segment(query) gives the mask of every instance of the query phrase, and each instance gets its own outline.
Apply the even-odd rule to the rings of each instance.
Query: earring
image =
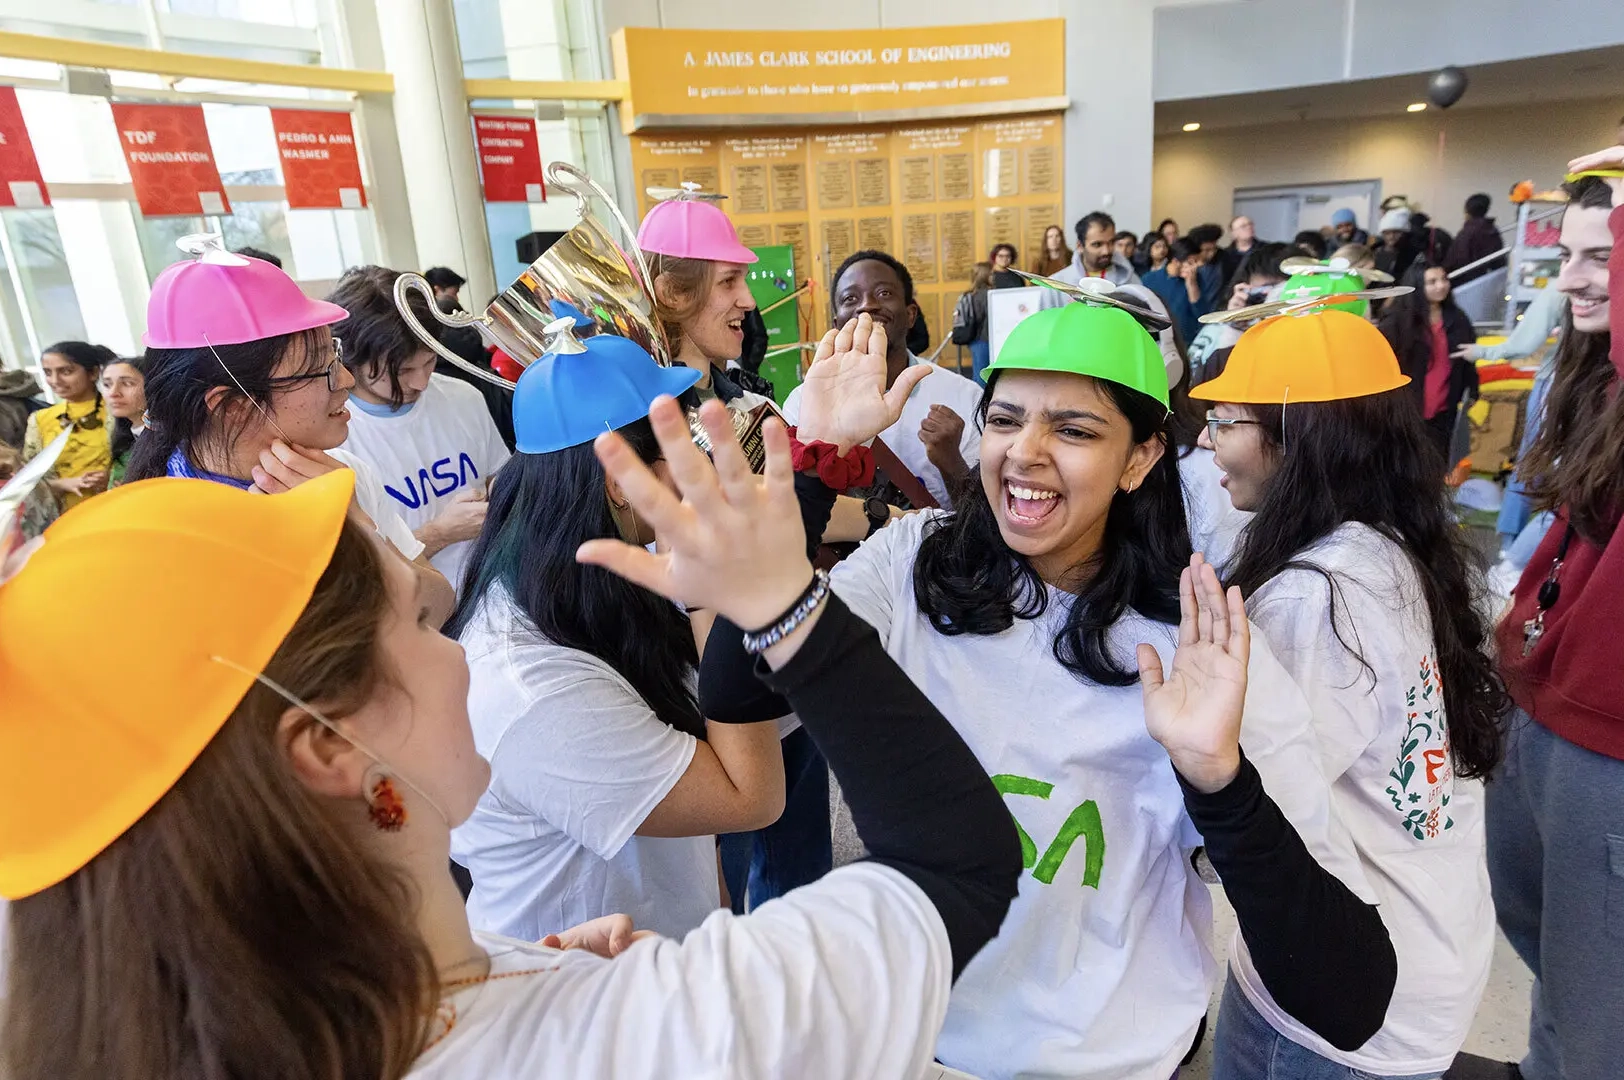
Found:
[[[407,819],[406,805],[393,785],[391,777],[379,768],[368,772],[370,780],[367,797],[370,818],[374,826],[381,831],[388,832],[400,831]]]

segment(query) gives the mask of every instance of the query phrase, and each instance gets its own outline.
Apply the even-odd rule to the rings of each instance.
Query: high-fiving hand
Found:
[[[794,491],[787,432],[780,420],[769,420],[763,429],[767,457],[764,475],[752,475],[725,407],[714,400],[703,405],[700,416],[713,444],[710,460],[694,445],[683,412],[673,398],[663,396],[655,401],[649,419],[681,499],[666,487],[617,434],[599,435],[594,448],[607,473],[617,481],[639,516],[651,524],[659,538],[658,553],[617,540],[592,540],[580,546],[578,561],[600,566],[634,583],[688,606],[715,610],[748,631],[768,625],[792,606],[814,576],[806,558],[803,526]]]
[[[1246,688],[1250,641],[1248,624],[1239,588],[1231,587],[1226,594],[1211,566],[1197,552],[1180,578],[1181,620],[1171,674],[1166,675],[1154,646],[1140,643],[1137,650],[1147,730],[1166,749],[1176,770],[1194,787],[1210,794],[1228,785],[1238,773],[1240,761],[1239,737]]]
[[[933,371],[933,365],[920,364],[904,369],[888,392],[886,386],[888,341],[884,327],[874,325],[872,317],[865,313],[824,335],[802,382],[797,436],[804,443],[820,441],[836,445],[841,454],[881,433],[895,423],[915,385]]]

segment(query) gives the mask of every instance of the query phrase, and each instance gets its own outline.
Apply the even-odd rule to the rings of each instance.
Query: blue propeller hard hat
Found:
[[[662,394],[679,395],[700,380],[702,374],[687,367],[660,367],[644,349],[627,338],[604,333],[579,341],[572,335],[573,320],[566,315],[545,328],[552,341],[548,352],[524,370],[514,392],[513,419],[518,452],[538,455],[588,443],[605,430],[614,430],[648,416],[653,400]]]

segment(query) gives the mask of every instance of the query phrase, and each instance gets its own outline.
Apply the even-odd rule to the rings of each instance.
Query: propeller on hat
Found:
[[[1381,288],[1330,294],[1301,300],[1273,301],[1233,310],[1210,313],[1200,316],[1199,321],[1204,324],[1227,324],[1252,321],[1278,316],[1305,314],[1320,308],[1337,306],[1353,301],[1391,298],[1413,292],[1413,286],[1392,286]]]
[[[1076,284],[1011,268],[1019,276],[1025,280],[1063,293],[1075,300],[1098,306],[1116,307],[1136,317],[1151,333],[1172,325],[1172,318],[1146,308],[1141,303],[1131,303],[1115,295],[1117,288],[1115,284],[1100,278],[1084,278]]]
[[[701,191],[701,185],[691,182],[684,182],[678,187],[651,186],[645,189],[647,195],[657,202],[676,200],[691,200],[718,203],[728,198],[725,194]]]
[[[1391,283],[1394,279],[1390,273],[1374,268],[1356,268],[1345,258],[1334,258],[1322,261],[1306,257],[1299,256],[1283,260],[1280,265],[1281,271],[1289,277],[1301,274],[1354,274],[1367,283]]]

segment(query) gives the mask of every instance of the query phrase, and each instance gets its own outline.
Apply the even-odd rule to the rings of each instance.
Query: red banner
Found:
[[[270,113],[277,141],[288,205],[293,209],[361,209],[367,206],[351,117],[345,112],[313,110],[292,110],[271,108]]]
[[[0,206],[13,206],[21,208],[39,208],[51,204],[29,137],[14,86],[0,86]]]
[[[174,105],[113,103],[111,107],[142,215],[148,216],[219,215],[232,213],[213,156],[201,105]]]
[[[535,121],[526,117],[474,115],[473,119],[484,188],[486,202],[545,202],[546,196]]]

